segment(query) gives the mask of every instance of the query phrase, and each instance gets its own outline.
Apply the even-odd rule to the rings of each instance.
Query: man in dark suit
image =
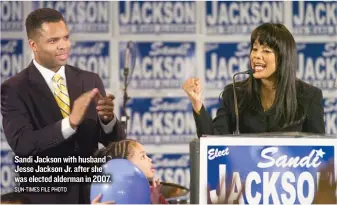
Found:
[[[66,64],[71,45],[68,28],[64,19],[58,11],[51,9],[44,8],[36,10],[29,14],[26,20],[26,28],[30,47],[34,53],[34,59],[27,68],[15,76],[4,82],[1,88],[1,110],[3,117],[3,129],[9,145],[17,156],[24,157],[33,156],[64,157],[73,156],[90,157],[97,150],[99,142],[106,146],[110,141],[115,141],[126,138],[125,132],[122,126],[114,114],[113,95],[106,95],[102,81],[97,74],[85,71]],[[60,183],[68,188],[66,193],[31,193],[27,195],[33,203],[90,203],[88,186],[78,183]],[[26,172],[19,175],[28,177],[39,176],[61,175],[61,173],[46,173]],[[51,182],[40,184],[27,182],[20,185],[33,187],[40,186],[54,186]],[[47,164],[29,163],[24,166],[44,166]],[[75,176],[83,175],[83,173],[71,173]],[[49,166],[56,166],[50,162]],[[63,162],[57,166],[64,166]]]

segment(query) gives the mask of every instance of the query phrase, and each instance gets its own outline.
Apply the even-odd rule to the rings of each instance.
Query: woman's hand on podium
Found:
[[[202,103],[203,105],[201,98],[202,91],[200,82],[199,78],[195,78],[191,77],[193,78],[187,78],[189,79],[185,80],[182,86],[182,87],[188,96],[192,103],[192,106],[195,112],[199,114],[200,111],[202,107]]]

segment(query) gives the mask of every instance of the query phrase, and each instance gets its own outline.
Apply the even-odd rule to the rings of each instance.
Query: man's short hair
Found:
[[[5,194],[1,195],[1,204],[30,204],[31,202],[28,197],[25,196],[21,193],[12,192]]]
[[[37,34],[38,29],[41,29],[43,23],[47,23],[63,21],[65,22],[65,21],[61,13],[54,9],[48,8],[43,8],[32,11],[27,17],[25,23],[28,39],[30,39],[34,38]]]

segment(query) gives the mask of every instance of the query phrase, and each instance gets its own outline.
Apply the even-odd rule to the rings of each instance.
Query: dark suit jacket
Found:
[[[239,123],[240,133],[253,133],[276,132],[297,132],[320,133],[325,133],[324,116],[324,112],[322,102],[322,91],[319,89],[302,81],[298,80],[297,79],[296,86],[298,105],[304,110],[305,118],[299,123],[286,127],[281,127],[274,118],[275,109],[272,108],[265,112],[260,102],[247,102],[246,97],[247,89],[244,87],[240,89],[236,89],[238,98],[239,105]],[[236,123],[234,109],[233,89],[232,84],[225,87],[222,97],[220,108],[218,109],[216,117],[212,120],[211,116],[207,112],[204,106],[202,108],[199,115],[194,112],[194,118],[196,123],[198,136],[199,138],[203,135],[220,135],[231,134],[235,131]]]
[[[78,156],[91,156],[97,150],[98,142],[100,142],[106,146],[109,142],[119,140],[125,138],[125,132],[121,124],[117,121],[112,132],[106,135],[100,124],[96,110],[95,102],[91,103],[87,111],[84,121],[77,129],[76,133],[67,139],[64,139],[61,132],[61,121],[63,118],[53,95],[43,77],[32,62],[29,66],[17,75],[4,82],[1,88],[1,110],[3,117],[3,129],[8,142],[15,154],[19,156],[44,156],[55,157]],[[98,88],[103,95],[105,95],[105,90],[102,82],[97,74],[66,65],[65,70],[68,91],[72,108],[74,100],[78,98],[81,94],[94,88]],[[91,203],[87,200],[89,195],[88,190],[84,190],[82,184],[76,184],[66,183],[68,190],[68,194],[34,194],[29,196],[33,203]],[[29,183],[22,186],[37,186]],[[32,173],[28,173],[21,176],[31,176]]]

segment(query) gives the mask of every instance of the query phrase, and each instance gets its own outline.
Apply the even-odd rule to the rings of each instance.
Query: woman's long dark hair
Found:
[[[273,106],[276,112],[275,117],[281,128],[302,120],[303,116],[298,116],[298,106],[296,90],[296,69],[298,64],[297,59],[296,43],[292,35],[284,25],[280,24],[265,23],[256,28],[251,35],[251,52],[253,47],[254,42],[258,41],[261,45],[266,44],[274,51],[276,59],[276,92]],[[256,97],[260,96],[261,84],[261,80],[255,78],[251,75],[246,83],[248,83],[248,97],[252,100],[257,101]]]

